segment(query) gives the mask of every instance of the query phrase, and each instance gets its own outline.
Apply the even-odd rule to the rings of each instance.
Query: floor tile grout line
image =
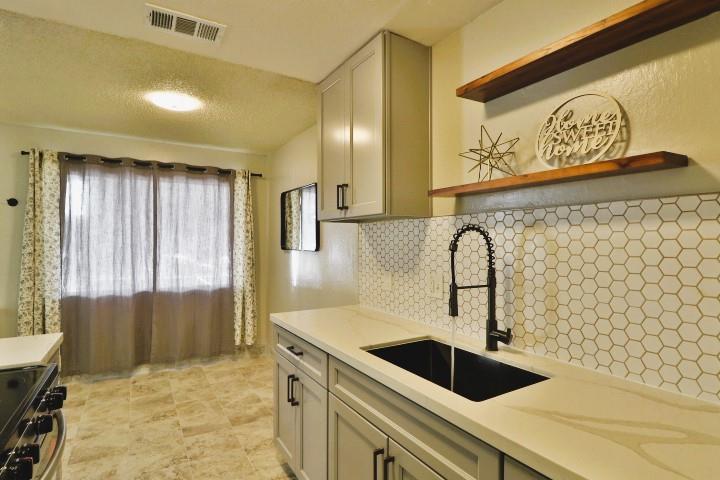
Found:
[[[175,418],[179,417],[177,398],[182,389],[181,385],[184,372],[189,372],[196,364],[168,371],[167,376],[160,376],[155,379],[151,378],[152,374],[135,375],[119,379],[107,379],[108,384],[122,386],[127,383],[128,393],[128,415],[131,415],[133,401],[154,395],[167,394],[172,402]],[[239,368],[244,369],[248,368],[248,376],[251,380],[249,384],[244,383],[237,388],[246,388],[262,402],[263,394],[269,396],[271,379],[261,373],[269,369],[272,363],[262,356],[237,362],[233,361],[221,360],[204,365],[198,370],[200,381],[209,385],[212,376],[211,369],[205,366],[218,365],[218,370]],[[227,426],[226,430],[236,442],[246,465],[252,470],[247,472],[255,477],[272,478],[280,478],[275,475],[292,478],[278,461],[276,467],[269,461],[271,471],[260,470],[257,463],[258,457],[257,452],[266,449],[263,453],[274,455],[274,450],[266,447],[257,450],[244,442],[243,438],[238,432],[239,426],[232,422],[227,408],[222,408],[215,414],[220,414]],[[92,418],[85,415],[89,406],[93,408],[95,400],[103,398],[97,396],[107,382],[101,381],[76,383],[84,386],[90,390],[82,396],[86,400],[76,407],[68,408],[77,418],[77,430],[69,443],[68,456],[73,448],[74,441],[79,438],[86,425]],[[179,433],[183,449],[185,462],[192,464],[186,434],[180,428]],[[159,392],[148,386],[149,392],[134,396],[134,386],[148,384],[158,388]],[[123,462],[133,457],[129,446],[128,450],[119,455]],[[165,389],[162,384],[166,378],[170,387]],[[73,466],[92,462],[93,460],[79,462]],[[221,402],[222,400],[213,396],[212,402]],[[252,420],[244,419],[248,423],[252,423],[263,416]],[[129,431],[134,431],[135,427],[128,424]],[[191,471],[191,477],[195,477],[195,471]],[[137,391],[143,391],[141,387],[137,387]],[[198,379],[193,377],[191,384]],[[271,442],[272,438],[268,437],[266,441]],[[131,442],[133,437],[128,437]],[[178,378],[178,382],[172,381]]]

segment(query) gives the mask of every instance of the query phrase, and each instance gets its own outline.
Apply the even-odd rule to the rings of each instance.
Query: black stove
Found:
[[[50,476],[46,474],[51,467],[54,469],[62,452],[62,444],[64,440],[64,422],[62,418],[61,409],[67,393],[66,387],[57,386],[58,368],[56,364],[51,364],[12,369],[0,370],[0,480],[28,480],[38,478],[58,478],[58,475]]]

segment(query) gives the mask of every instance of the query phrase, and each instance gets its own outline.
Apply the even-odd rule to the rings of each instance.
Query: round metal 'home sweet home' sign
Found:
[[[593,92],[578,95],[564,102],[555,109],[541,126],[536,140],[536,154],[538,159],[551,168],[557,168],[593,162],[602,158],[616,140],[620,131],[622,120],[622,111],[617,101],[609,95]]]

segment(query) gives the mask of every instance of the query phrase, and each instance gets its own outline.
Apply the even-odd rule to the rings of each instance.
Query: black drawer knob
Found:
[[[297,347],[290,345],[292,346],[288,346],[287,349],[289,351],[294,355],[298,357],[299,357],[303,355],[303,352],[299,350],[296,349]]]

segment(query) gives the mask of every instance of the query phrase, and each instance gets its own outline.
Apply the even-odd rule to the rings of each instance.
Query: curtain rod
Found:
[[[251,176],[254,177],[258,177],[262,178],[264,174],[260,173],[251,172]],[[29,155],[30,152],[28,151],[22,150],[20,153],[23,155]]]

